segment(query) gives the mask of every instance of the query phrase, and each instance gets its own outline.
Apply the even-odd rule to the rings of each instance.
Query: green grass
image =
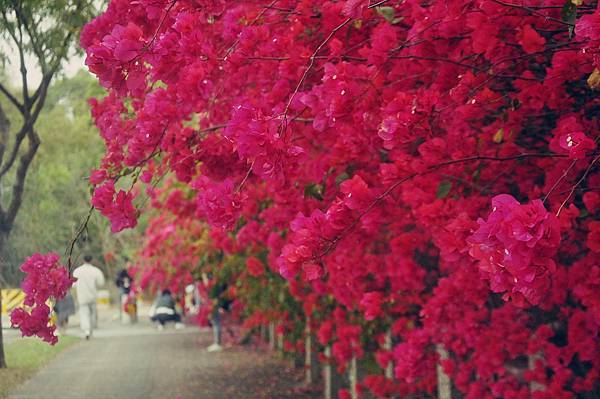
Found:
[[[80,340],[74,337],[64,336],[59,338],[59,341],[54,347],[38,339],[30,338],[22,339],[6,344],[4,348],[8,367],[7,369],[0,369],[0,398],[5,398],[10,390],[22,383],[32,376],[38,369],[52,359],[61,351],[79,341]]]

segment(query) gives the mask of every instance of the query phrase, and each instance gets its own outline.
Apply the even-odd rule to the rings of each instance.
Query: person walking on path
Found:
[[[97,313],[96,302],[98,294],[98,289],[105,284],[105,279],[103,273],[98,267],[94,266],[90,263],[93,259],[91,255],[84,255],[84,264],[75,269],[73,276],[77,279],[75,283],[77,299],[79,305],[80,325],[86,339],[90,338],[97,319]]]

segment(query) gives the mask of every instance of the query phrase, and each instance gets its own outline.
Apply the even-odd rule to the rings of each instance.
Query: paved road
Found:
[[[210,343],[211,331],[190,327],[180,330],[168,329],[159,332],[148,323],[139,323],[134,326],[121,326],[115,322],[98,330],[90,341],[83,340],[59,354],[53,361],[30,380],[13,392],[9,399],[181,399],[246,399],[265,398],[274,399],[309,398],[314,396],[300,394],[289,389],[299,384],[299,372],[287,368],[285,363],[259,351],[237,347],[229,348],[219,353],[208,353],[205,349]]]

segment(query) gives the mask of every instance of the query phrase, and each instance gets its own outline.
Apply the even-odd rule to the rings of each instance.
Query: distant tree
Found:
[[[10,114],[1,103],[0,112],[0,187],[3,182],[10,181],[12,186],[7,196],[0,197],[0,275],[5,261],[4,249],[23,200],[26,176],[41,143],[36,124],[46,101],[49,85],[61,67],[77,40],[80,27],[94,15],[97,2],[85,0],[0,0],[0,35],[18,55],[20,94],[15,94],[4,84],[0,82],[0,94],[19,112],[16,121],[11,121],[5,116]],[[42,77],[39,83],[33,88],[26,61],[26,56],[33,56]],[[0,328],[0,368],[6,367],[4,356]]]
[[[86,99],[102,94],[102,87],[86,72],[82,71],[73,77],[55,81],[49,88],[45,107],[38,120],[38,133],[44,144],[39,150],[29,170],[19,215],[15,222],[5,249],[4,279],[9,286],[16,286],[20,281],[21,276],[17,267],[37,248],[59,253],[63,251],[72,238],[78,226],[85,217],[89,209],[89,193],[85,183],[90,170],[98,164],[103,147],[101,140],[92,121]],[[90,242],[89,237],[99,237],[101,230],[107,228],[107,223],[100,218],[95,218],[88,225],[89,233],[82,236],[79,241],[95,253],[101,251],[101,239]],[[44,228],[40,228],[40,220],[44,220]]]
[[[22,277],[18,267],[29,255],[37,250],[62,253],[73,238],[74,234],[90,210],[90,193],[85,183],[92,168],[97,167],[104,148],[102,141],[92,120],[87,99],[103,95],[104,91],[95,79],[88,73],[82,70],[75,76],[54,81],[49,88],[45,107],[38,120],[38,132],[43,143],[29,171],[22,205],[6,247],[4,278],[9,286],[18,286]],[[75,244],[74,258],[82,250],[97,254],[108,254],[109,261],[105,265],[109,274],[126,263],[125,259],[132,257],[138,242],[139,231],[127,231],[117,235],[111,234],[110,226],[106,219],[93,214],[85,229]],[[40,229],[40,221],[45,225]],[[100,256],[97,261],[102,262]]]

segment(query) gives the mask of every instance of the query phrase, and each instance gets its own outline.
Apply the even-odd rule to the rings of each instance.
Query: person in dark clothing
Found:
[[[222,315],[227,311],[228,311],[231,304],[230,300],[226,298],[226,293],[228,286],[226,282],[219,282],[215,280],[211,287],[211,277],[205,274],[203,274],[203,283],[209,288],[208,295],[212,302],[212,309],[210,321],[212,325],[214,341],[207,349],[210,352],[221,351],[222,349],[221,343],[222,329]]]
[[[169,289],[165,289],[157,299],[154,304],[151,320],[159,323],[158,328],[160,330],[164,329],[164,324],[170,321],[175,322],[175,328],[177,329],[185,327],[181,322],[181,316],[176,312],[175,305],[175,301]]]
[[[68,325],[68,318],[76,313],[75,305],[73,297],[69,291],[63,299],[57,300],[54,306],[54,310],[56,314],[57,319],[56,323],[58,328],[59,333],[63,335],[66,333],[66,329]]]
[[[128,273],[127,269],[124,268],[119,271],[115,280],[115,284],[119,290],[120,307],[119,308],[119,315],[122,323],[129,323],[135,321],[137,316],[135,311],[131,315],[128,311],[128,303],[133,302],[134,307],[133,310],[135,310],[135,297],[130,297],[133,282],[133,278]]]
[[[126,269],[121,269],[117,275],[117,277],[115,281],[116,286],[118,287],[121,294],[122,295],[128,295],[130,292],[133,279],[131,277]]]

